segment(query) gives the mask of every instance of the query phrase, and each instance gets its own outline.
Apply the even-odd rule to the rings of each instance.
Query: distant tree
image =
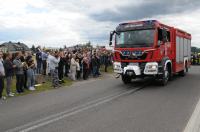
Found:
[[[59,51],[63,51],[63,48],[59,48]]]
[[[91,47],[92,48],[93,47],[90,41],[89,40],[86,44],[86,47]]]
[[[200,48],[195,47],[191,47],[191,52],[194,53],[200,53]]]
[[[31,51],[35,53],[36,51],[36,49],[34,45],[32,45]]]

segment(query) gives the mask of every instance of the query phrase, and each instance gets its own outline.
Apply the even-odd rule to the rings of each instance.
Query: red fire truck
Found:
[[[184,76],[188,70],[190,66],[191,62],[191,35],[185,31],[163,24],[156,20],[149,20],[145,21],[141,21],[122,23],[115,29],[117,30],[110,32],[110,45],[114,44],[114,72],[121,76],[122,80],[125,84],[130,83],[132,79],[139,78],[143,78],[147,76],[151,76],[156,78],[162,85],[166,85],[168,81],[172,78],[173,75],[178,73],[179,75]],[[112,42],[113,37],[115,41]]]

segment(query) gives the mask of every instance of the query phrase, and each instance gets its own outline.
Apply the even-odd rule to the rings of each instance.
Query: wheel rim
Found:
[[[165,70],[164,74],[164,78],[165,82],[167,82],[169,78],[169,74],[168,70]]]

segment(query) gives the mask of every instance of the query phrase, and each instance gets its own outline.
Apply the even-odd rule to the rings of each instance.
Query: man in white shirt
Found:
[[[59,83],[58,72],[58,64],[60,61],[59,52],[56,51],[54,54],[49,55],[48,62],[49,60],[49,66],[50,72],[52,79],[52,85],[54,88],[59,87]]]
[[[4,52],[0,51],[0,100],[3,99],[4,99],[6,98],[2,96],[3,91],[4,87],[4,81],[5,71],[3,63],[3,53]]]

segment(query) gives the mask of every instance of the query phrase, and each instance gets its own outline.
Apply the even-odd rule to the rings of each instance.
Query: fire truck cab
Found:
[[[161,23],[156,20],[149,20],[145,21],[141,21],[122,23],[115,29],[117,30],[110,32],[110,45],[114,44],[114,72],[121,76],[122,80],[125,84],[130,83],[132,79],[139,78],[143,78],[146,76],[150,76],[154,77],[161,82],[162,85],[166,85],[168,81],[172,78],[173,75],[178,73],[182,76],[184,76],[190,66],[191,58],[191,35],[184,31]]]

